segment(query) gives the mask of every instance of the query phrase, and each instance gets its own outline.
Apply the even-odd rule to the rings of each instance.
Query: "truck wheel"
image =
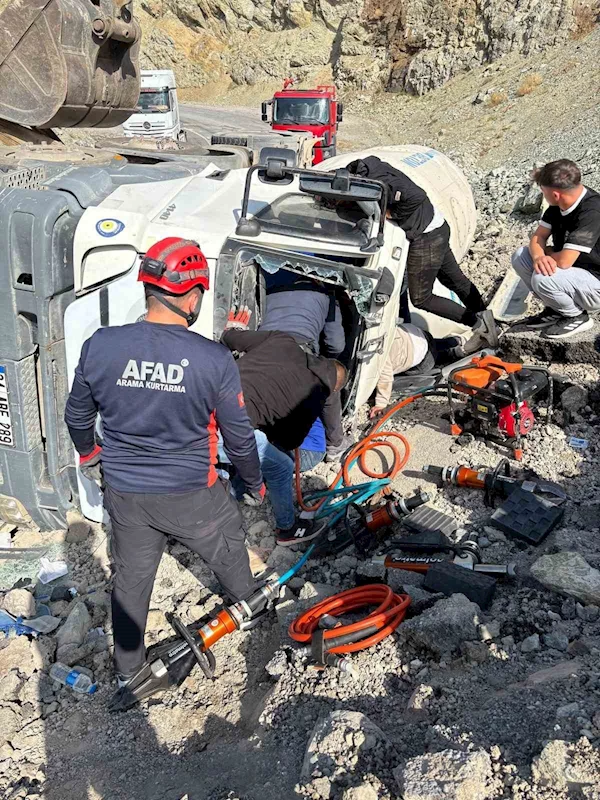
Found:
[[[184,143],[187,142],[187,132],[184,130],[180,130],[177,136],[177,141]]]

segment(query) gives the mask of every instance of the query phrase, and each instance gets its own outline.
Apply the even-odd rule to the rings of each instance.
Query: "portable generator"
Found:
[[[547,421],[552,418],[554,388],[552,375],[546,368],[525,366],[519,363],[505,362],[494,356],[483,357],[476,357],[467,365],[455,369],[448,375],[448,396],[451,433],[464,441],[464,437],[477,437],[512,448],[514,458],[520,461],[522,457],[522,438],[531,432],[535,424],[534,398],[546,392]],[[460,410],[456,410],[456,393],[467,396],[466,404]]]

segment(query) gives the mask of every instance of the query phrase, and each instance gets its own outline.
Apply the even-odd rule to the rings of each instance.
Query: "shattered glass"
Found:
[[[268,253],[242,253],[243,256],[250,255],[250,260],[256,263],[269,274],[274,274],[281,269],[285,269],[309,277],[317,279],[343,287],[354,302],[358,312],[361,316],[366,317],[370,312],[372,296],[376,283],[371,279],[356,272],[352,272],[352,281],[350,286],[343,266],[338,266],[324,259],[314,258],[302,258],[302,254],[278,253]]]

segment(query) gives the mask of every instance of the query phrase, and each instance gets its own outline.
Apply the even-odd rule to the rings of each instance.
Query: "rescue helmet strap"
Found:
[[[175,304],[170,302],[165,295],[159,292],[148,289],[148,294],[155,298],[160,303],[174,313],[185,319],[190,327],[196,320],[198,316],[197,312],[186,313]]]

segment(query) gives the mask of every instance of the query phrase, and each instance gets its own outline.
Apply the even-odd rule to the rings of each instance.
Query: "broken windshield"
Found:
[[[289,193],[280,197],[254,215],[260,221],[262,230],[288,236],[317,239],[355,247],[359,247],[367,243],[371,234],[373,224],[355,202],[350,201],[334,204],[309,195]]]
[[[136,110],[141,113],[162,113],[170,111],[170,101],[168,89],[160,90],[142,91],[139,98]]]
[[[294,98],[276,98],[273,117],[275,124],[322,125],[326,125],[329,123],[328,100],[324,98],[309,98],[298,97]]]

